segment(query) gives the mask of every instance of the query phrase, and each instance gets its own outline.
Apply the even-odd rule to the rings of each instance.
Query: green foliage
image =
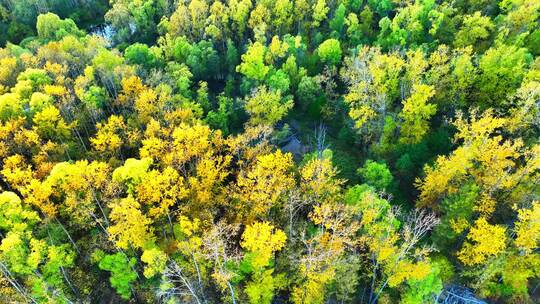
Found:
[[[457,33],[453,44],[457,47],[465,47],[470,45],[474,46],[479,40],[485,40],[489,37],[490,33],[495,27],[493,23],[489,17],[481,16],[480,12],[476,12],[475,14],[471,15],[465,16],[462,27]]]
[[[346,9],[342,2],[337,8],[335,12],[334,11],[334,16],[332,20],[331,20],[329,24],[331,29],[337,33],[339,38],[339,36],[342,33],[345,22],[345,17]]]
[[[317,49],[317,53],[321,59],[321,61],[330,65],[336,65],[340,63],[342,54],[340,43],[337,39],[328,39],[321,43]]]
[[[255,125],[261,124],[266,125],[273,125],[283,118],[292,107],[293,105],[293,101],[282,96],[281,91],[268,90],[265,86],[261,86],[253,91],[246,101],[246,110],[250,115],[250,124]]]
[[[100,259],[98,264],[99,268],[110,272],[110,278],[109,278],[111,285],[123,299],[129,299],[131,296],[131,283],[137,279],[137,274],[132,269],[136,263],[135,258],[129,258],[122,252],[111,255],[105,255]]]
[[[313,77],[305,76],[301,78],[301,79],[298,85],[298,88],[296,92],[297,99],[301,108],[305,110],[309,107],[316,102],[321,93],[321,89],[319,85]]]
[[[207,115],[205,121],[214,129],[219,129],[226,135],[231,132],[231,127],[235,121],[235,113],[233,110],[233,100],[225,96],[218,96],[218,108],[215,110],[211,110]]]
[[[218,73],[219,75],[220,59],[216,51],[213,47],[212,42],[204,40],[193,45],[186,59],[186,63],[193,75],[197,79],[202,79],[206,80],[214,78]]]
[[[247,77],[255,80],[262,81],[270,70],[270,67],[266,66],[264,62],[264,58],[266,51],[266,47],[259,42],[255,42],[255,43],[249,46],[247,52],[241,56],[242,63],[236,67],[236,71],[243,74]]]
[[[478,198],[479,192],[479,187],[474,184],[467,184],[459,190],[459,192],[445,199],[441,204],[441,210],[444,215],[439,226],[435,228],[433,238],[435,243],[447,246],[451,245],[469,226],[471,224],[474,213],[474,206],[475,202]]]
[[[385,163],[378,163],[371,160],[367,160],[362,168],[358,168],[358,172],[362,177],[363,181],[367,184],[375,188],[376,190],[381,191],[387,190],[393,181],[393,177],[390,171]]]
[[[126,48],[124,52],[124,56],[128,63],[142,65],[149,69],[158,65],[160,61],[159,57],[155,53],[155,51],[150,48],[145,44],[135,43]]]
[[[83,36],[84,32],[78,29],[78,28],[74,21],[70,19],[61,20],[55,13],[46,13],[38,16],[36,25],[37,31],[39,38],[49,40],[59,40],[68,35]]]
[[[436,265],[432,265],[430,274],[421,280],[412,280],[408,282],[409,287],[404,293],[401,298],[401,303],[405,303],[409,304],[418,303],[429,302],[433,301],[441,291],[443,287],[442,281],[439,277],[439,270]]]
[[[525,69],[531,61],[531,57],[525,48],[520,48],[516,46],[501,44],[494,48],[490,48],[480,59],[479,65],[479,69],[481,73],[478,80],[478,99],[486,106],[508,106],[505,101],[508,94],[512,94],[518,87],[524,75]]]

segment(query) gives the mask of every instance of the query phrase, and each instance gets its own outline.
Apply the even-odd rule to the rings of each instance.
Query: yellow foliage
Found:
[[[482,217],[477,220],[474,227],[472,227],[467,235],[467,240],[468,240],[458,254],[459,261],[468,266],[481,264],[487,261],[488,258],[495,256],[501,253],[505,250],[507,245],[506,228],[499,225],[492,225],[488,223],[486,219]]]
[[[188,178],[188,182],[190,191],[190,199],[193,203],[189,206],[190,212],[197,211],[200,213],[207,213],[213,208],[223,205],[225,199],[226,191],[222,186],[223,183],[230,173],[228,167],[231,162],[231,156],[223,156],[219,155],[210,157],[206,156],[196,164],[196,171],[195,175]],[[199,214],[199,217],[203,218],[203,214]]]
[[[25,160],[22,155],[17,154],[5,158],[2,170],[0,171],[2,175],[11,186],[20,191],[24,191],[23,189],[30,184],[31,180],[35,178],[34,174],[31,169],[31,166],[27,164]]]
[[[200,124],[189,126],[185,124],[182,124],[173,130],[172,135],[172,146],[170,158],[173,164],[180,166],[194,157],[199,157],[212,148],[212,138],[215,132],[217,137],[220,132],[218,131],[212,131],[208,126]]]
[[[284,246],[286,241],[286,235],[282,230],[275,228],[267,222],[255,222],[254,224],[247,226],[242,236],[241,246],[254,254],[252,264],[256,269],[268,266],[274,252],[281,250]]]
[[[365,128],[367,123],[381,116],[389,106],[398,93],[399,77],[404,66],[405,66],[405,61],[400,54],[394,53],[384,54],[377,48],[364,47],[359,51],[358,55],[353,58],[349,57],[345,59],[345,64],[348,68],[342,69],[341,75],[345,82],[349,87],[349,91],[344,97],[345,102],[349,105],[349,116],[355,121],[355,128],[360,129]]]
[[[123,132],[126,128],[126,126],[123,117],[114,115],[110,115],[106,123],[98,123],[97,126],[98,131],[96,135],[89,140],[96,151],[101,152],[108,152],[114,155],[117,153],[122,145],[123,139],[121,136],[121,132]]]
[[[270,44],[268,48],[268,51],[266,55],[266,60],[269,64],[280,58],[283,58],[286,54],[288,50],[289,46],[286,42],[281,42],[278,36],[273,36]]]
[[[421,85],[413,85],[411,96],[403,101],[403,107],[402,112],[398,115],[404,120],[401,129],[401,134],[400,141],[409,144],[414,144],[419,142],[429,130],[429,119],[436,113],[436,105],[432,104],[428,104],[428,100],[436,94],[433,86]]]
[[[110,235],[109,239],[115,242],[117,247],[124,249],[128,249],[131,245],[135,248],[142,248],[154,241],[153,228],[151,227],[152,221],[143,214],[140,209],[140,204],[131,196],[128,197],[121,199],[110,204],[111,211],[110,218],[114,223],[107,229]]]
[[[187,190],[184,185],[183,178],[171,167],[167,167],[161,172],[156,170],[152,170],[144,174],[141,178],[141,182],[136,185],[135,190],[136,191],[138,200],[142,203],[149,206],[148,214],[150,217],[157,218],[165,215],[169,213],[169,209],[178,201],[186,197],[187,195]]]
[[[145,123],[149,121],[151,117],[157,114],[160,110],[158,106],[158,97],[155,91],[151,89],[146,89],[139,93],[135,101],[135,108],[139,115],[140,120]]]
[[[396,268],[395,266],[396,271],[389,277],[388,284],[391,287],[395,287],[404,282],[410,280],[414,280],[418,281],[423,279],[431,273],[431,267],[429,263],[421,261],[414,263],[406,260],[402,260],[398,262]]]
[[[147,264],[144,269],[144,276],[147,278],[151,278],[160,273],[162,273],[166,265],[167,259],[168,259],[167,255],[160,250],[156,248],[151,248],[153,249],[144,250],[140,260]]]
[[[244,208],[248,208],[246,217],[249,221],[261,216],[265,216],[271,207],[277,204],[282,195],[294,185],[294,180],[292,176],[289,172],[292,168],[293,164],[292,155],[289,153],[283,154],[279,149],[275,152],[270,154],[258,156],[256,164],[249,171],[240,173],[237,182],[239,189],[238,197],[241,201],[246,203]]]
[[[455,139],[464,142],[448,156],[439,156],[433,166],[426,166],[425,171],[426,175],[423,180],[416,180],[421,192],[418,205],[436,207],[436,203],[448,195],[455,193],[466,182],[471,180],[482,189],[480,198],[476,203],[474,209],[485,216],[490,216],[497,208],[498,201],[494,194],[498,191],[513,191],[517,189],[517,185],[526,181],[530,173],[539,167],[534,146],[529,150],[525,149],[522,139],[504,140],[502,136],[497,134],[497,130],[505,125],[508,121],[504,118],[495,117],[490,109],[479,115],[472,110],[470,121],[466,121],[460,114],[454,123],[458,130]],[[523,157],[527,160],[524,164],[518,160]]]
[[[338,171],[333,165],[331,159],[327,158],[316,158],[309,161],[301,168],[302,187],[304,188],[305,192],[314,196],[316,200],[335,200],[345,181],[337,178]]]
[[[43,183],[45,185],[52,188],[53,192],[51,196],[51,201],[58,202],[64,214],[69,216],[72,221],[83,227],[95,225],[94,218],[90,215],[94,214],[97,207],[96,200],[96,192],[103,190],[110,181],[110,168],[106,163],[95,161],[90,163],[84,160],[73,163],[64,162],[56,164],[52,169],[49,175]]]
[[[534,201],[530,209],[522,209],[518,210],[518,220],[515,224],[515,229],[517,236],[515,240],[515,244],[521,249],[528,253],[530,253],[536,249],[540,246],[540,202]]]
[[[51,196],[54,192],[50,184],[33,179],[28,187],[28,191],[29,193],[26,198],[27,203],[35,206],[41,210],[44,214],[50,217],[54,217],[58,210],[56,205],[54,205],[50,199]]]
[[[130,76],[122,79],[121,83],[123,92],[118,96],[117,101],[120,105],[124,106],[128,106],[134,103],[134,102],[137,97],[146,87],[142,82],[140,78],[136,76]]]

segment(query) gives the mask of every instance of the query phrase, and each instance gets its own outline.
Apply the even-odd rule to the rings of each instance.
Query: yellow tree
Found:
[[[237,182],[238,189],[234,196],[240,201],[241,209],[238,216],[244,218],[248,223],[258,218],[265,218],[272,207],[279,205],[281,197],[294,185],[294,180],[290,172],[293,166],[292,156],[290,153],[284,154],[279,150],[275,152],[270,154],[258,156],[254,165],[246,171],[240,172]]]
[[[110,203],[108,207],[111,209],[110,216],[112,224],[107,230],[109,233],[109,239],[115,242],[116,246],[123,249],[127,249],[131,247],[139,249],[148,246],[153,242],[155,238],[153,234],[152,221],[142,213],[140,204],[130,195],[126,198],[119,199]]]
[[[92,227],[96,223],[102,227],[107,225],[108,221],[102,204],[100,201],[102,194],[106,192],[106,188],[110,180],[110,168],[106,163],[100,162],[89,162],[85,160],[72,163],[63,162],[55,165],[48,176],[44,181],[42,187],[49,188],[52,190],[51,194],[48,199],[58,205],[62,214],[68,216],[72,222],[84,228]],[[101,214],[101,219],[96,213],[97,208]]]
[[[418,205],[437,208],[437,203],[446,197],[455,193],[465,184],[470,181],[481,187],[481,199],[475,202],[475,210],[489,216],[497,209],[498,197],[504,193],[505,199],[499,202],[507,206],[511,204],[510,198],[516,203],[534,183],[535,170],[539,167],[538,145],[526,148],[520,138],[514,139],[506,139],[498,133],[499,129],[508,125],[508,119],[493,116],[491,109],[480,115],[473,110],[469,122],[460,115],[454,123],[458,130],[455,139],[462,142],[461,146],[456,149],[448,156],[439,156],[434,165],[425,167],[426,177],[418,181],[418,185],[421,192]],[[525,162],[518,162],[518,158],[523,158]]]
[[[404,143],[411,144],[418,143],[429,130],[429,119],[436,113],[436,105],[427,103],[430,98],[434,96],[435,92],[433,86],[421,85],[413,85],[411,96],[403,101],[403,108],[399,115],[403,120],[401,128],[400,141]]]
[[[251,279],[246,285],[245,290],[248,296],[250,303],[271,303],[275,290],[280,288],[280,286],[283,282],[283,278],[281,275],[273,276],[274,269],[270,266],[274,254],[285,246],[286,238],[285,233],[266,222],[256,222],[251,225],[247,226],[242,236],[242,240],[241,245],[247,252],[244,257],[241,268],[250,275]]]
[[[387,288],[404,288],[416,282],[420,282],[432,274],[434,270],[428,256],[431,251],[429,247],[417,248],[418,244],[432,228],[436,226],[438,221],[434,214],[421,210],[413,210],[402,224],[398,219],[397,209],[392,207],[388,201],[381,198],[371,189],[360,186],[356,186],[349,189],[345,197],[345,201],[356,206],[360,209],[362,217],[360,223],[360,244],[369,248],[366,257],[371,263],[370,268],[371,272],[368,277],[371,281],[371,286],[368,298],[369,303],[376,303],[385,292]],[[438,284],[433,285],[424,296],[431,296],[438,293],[442,287],[439,280]]]
[[[300,200],[306,203],[297,206],[300,210],[304,207],[313,205],[313,208],[309,214],[310,221],[316,225],[317,232],[309,238],[304,230],[299,235],[302,250],[299,266],[300,275],[292,291],[292,299],[294,303],[323,303],[328,297],[328,291],[331,284],[337,286],[336,295],[340,300],[349,300],[358,282],[357,277],[348,275],[346,271],[341,270],[348,265],[354,269],[358,264],[352,253],[357,244],[356,235],[360,227],[356,215],[358,211],[357,207],[343,204],[342,184],[345,182],[336,177],[338,171],[332,166],[331,151],[326,150],[314,154],[301,169]],[[292,221],[290,220],[290,233],[292,237]],[[294,206],[286,206],[290,208]]]
[[[134,190],[137,200],[141,202],[143,205],[148,207],[148,215],[153,218],[156,219],[166,215],[170,218],[170,208],[176,204],[180,200],[186,197],[188,192],[185,188],[185,183],[183,177],[179,175],[177,171],[171,167],[166,167],[163,171],[153,170],[143,173],[139,182],[134,186]]]
[[[477,220],[467,235],[467,240],[458,254],[458,257],[463,264],[468,265],[475,265],[484,263],[487,259],[502,253],[506,250],[506,229],[499,225],[492,225],[488,223],[486,219],[482,217]]]
[[[251,115],[248,124],[252,125],[263,124],[272,126],[283,118],[294,105],[293,101],[287,97],[283,98],[280,90],[276,91],[271,89],[267,89],[264,85],[254,90],[250,96],[246,98],[246,106],[245,104],[246,111]]]
[[[93,148],[104,157],[118,157],[122,155],[122,147],[136,146],[140,139],[139,140],[140,135],[138,131],[131,131],[126,124],[124,119],[122,116],[110,115],[106,122],[97,124],[97,133],[90,140]]]
[[[355,128],[367,136],[367,140],[372,136],[381,136],[385,116],[392,107],[394,100],[398,97],[400,92],[399,88],[401,73],[406,64],[404,57],[396,53],[383,54],[378,48],[363,47],[356,56],[344,58],[344,66],[341,71],[341,77],[349,87],[347,93],[344,97],[344,101],[349,105],[349,115],[355,123]]]

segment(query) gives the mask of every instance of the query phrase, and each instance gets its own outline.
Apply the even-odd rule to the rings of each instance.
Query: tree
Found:
[[[413,87],[411,96],[403,101],[403,109],[399,116],[404,120],[401,128],[400,141],[404,143],[418,143],[429,130],[429,119],[435,114],[437,107],[433,104],[427,104],[427,102],[435,93],[433,87],[425,85],[414,85]]]
[[[321,23],[322,22],[327,19],[327,15],[329,11],[329,7],[326,5],[326,1],[324,0],[317,0],[313,7],[313,13],[312,17],[313,19],[312,24],[312,28],[318,28]]]
[[[248,203],[250,207],[241,211],[246,214],[241,214],[249,220],[253,220],[257,218],[264,218],[273,206],[277,205],[282,197],[292,186],[294,181],[289,172],[292,166],[292,154],[284,154],[279,150],[274,153],[258,156],[255,164],[247,171],[241,173],[238,178],[237,184],[239,189],[237,195],[239,200],[243,202]]]
[[[233,121],[235,114],[233,108],[233,101],[232,99],[222,95],[218,96],[218,108],[215,110],[211,110],[207,115],[205,121],[214,129],[220,129],[226,137],[231,131],[231,125],[235,122]]]
[[[358,169],[358,171],[361,175],[365,183],[371,186],[380,191],[387,190],[393,181],[393,177],[390,171],[385,163],[381,163],[375,162],[371,160],[367,160],[362,168]]]
[[[504,227],[489,224],[485,218],[481,218],[476,221],[474,226],[472,227],[467,235],[468,242],[466,242],[458,254],[458,257],[463,264],[468,265],[474,265],[484,263],[489,258],[497,255],[503,252],[506,247],[506,231]]]
[[[144,276],[147,278],[151,278],[158,274],[161,274],[165,270],[166,264],[168,258],[166,254],[160,250],[156,248],[152,248],[144,251],[141,257],[142,261],[147,264],[144,270]]]
[[[265,124],[263,125],[273,125],[283,118],[293,106],[293,101],[289,99],[283,98],[280,91],[268,90],[264,85],[254,90],[250,96],[246,100],[245,108],[250,115],[250,119],[248,123],[251,125]]]
[[[128,300],[131,296],[131,283],[137,279],[137,274],[131,269],[136,263],[135,258],[129,258],[122,252],[110,255],[102,252],[94,252],[94,258],[98,260],[98,265],[100,269],[109,271],[111,274],[109,280],[112,286],[122,298]]]
[[[517,236],[515,242],[518,247],[529,253],[536,248],[540,246],[540,236],[539,238],[540,223],[536,220],[540,218],[540,203],[537,201],[533,201],[531,209],[522,209],[518,210],[518,221],[516,222],[515,229]]]
[[[5,122],[9,120],[18,116],[23,116],[23,105],[20,98],[17,94],[11,93],[7,93],[0,96],[0,120]]]
[[[333,19],[329,22],[330,28],[338,34],[338,38],[341,33],[342,33],[345,22],[345,15],[346,9],[342,2],[335,10]]]
[[[157,56],[156,51],[149,47],[145,44],[140,43],[136,43],[129,46],[124,52],[124,56],[128,63],[141,65],[149,69],[149,68],[156,67],[160,62],[160,58]]]
[[[119,42],[127,42],[134,36],[138,36],[147,41],[156,31],[156,24],[155,19],[160,10],[159,6],[160,2],[156,2],[152,0],[144,0],[133,2],[122,0],[110,0],[111,8],[105,15],[105,20],[113,25],[116,30],[115,39]]]
[[[272,277],[273,270],[271,266],[272,255],[283,248],[286,240],[286,236],[284,232],[278,229],[274,229],[274,227],[266,222],[255,222],[254,224],[247,226],[242,236],[241,246],[248,251],[241,263],[241,269],[251,275],[251,281],[246,284],[246,292],[251,303],[271,303],[274,296],[274,290],[278,289],[282,283],[280,280],[283,280],[282,276]]]
[[[515,92],[521,82],[524,75],[524,69],[529,63],[531,58],[526,49],[515,46],[504,45],[500,45],[486,51],[479,61],[479,69],[481,73],[479,77],[476,85],[479,91],[478,94],[479,102],[484,106],[498,106],[507,107],[506,100],[507,95]]]
[[[90,138],[90,142],[95,150],[107,156],[117,156],[121,154],[121,149],[123,145],[122,138],[126,135],[127,127],[124,120],[122,116],[111,115],[106,122],[97,124],[97,128],[98,130],[94,137]]]
[[[72,19],[67,19],[61,20],[56,14],[52,13],[48,13],[46,14],[42,14],[37,17],[37,22],[36,27],[39,38],[47,40],[59,40],[68,35],[71,35],[79,37],[83,36],[84,32],[80,30]]]
[[[401,78],[401,73],[404,68],[406,63],[402,56],[396,53],[382,54],[380,49],[376,48],[363,47],[355,57],[346,57],[344,61],[344,67],[341,71],[342,78],[349,88],[347,93],[344,97],[344,101],[349,105],[349,116],[353,119],[355,128],[368,139],[373,136],[377,139],[381,136],[384,128],[386,114],[392,108],[394,101],[399,97],[399,89]]]
[[[231,14],[231,18],[233,21],[234,28],[235,28],[239,38],[243,37],[247,22],[248,17],[253,4],[251,0],[231,0],[229,3],[229,7]]]
[[[23,232],[32,227],[36,223],[40,221],[38,214],[23,205],[21,200],[15,193],[6,191],[0,194],[0,209],[2,212],[0,215],[0,229],[11,231]]]
[[[219,75],[220,60],[218,55],[216,51],[213,47],[212,42],[203,40],[198,43],[194,44],[189,54],[186,59],[186,64],[190,67],[190,71],[192,72],[194,77],[198,79],[210,79],[218,75]]]
[[[273,13],[274,17],[273,20],[273,24],[275,27],[277,33],[281,34],[290,32],[290,29],[292,25],[294,17],[293,12],[293,1],[287,0],[277,0],[273,7],[274,7]]]
[[[321,93],[321,89],[319,85],[313,77],[305,76],[301,78],[301,79],[298,85],[298,88],[296,92],[296,96],[299,102],[300,107],[305,110],[309,107],[316,102]]]
[[[49,105],[41,110],[41,111],[35,114],[33,121],[36,130],[40,137],[47,140],[57,140],[61,142],[66,140],[70,138],[71,132],[71,128],[64,120],[60,115],[60,111],[56,107]]]
[[[109,216],[114,225],[111,225],[108,229],[110,240],[115,242],[118,247],[123,249],[127,249],[131,246],[134,248],[144,248],[154,241],[153,228],[151,227],[152,221],[143,214],[140,209],[140,205],[133,197],[129,196],[124,198],[110,204],[111,212]]]
[[[317,49],[317,53],[321,59],[321,61],[330,65],[337,65],[341,62],[341,58],[342,54],[340,43],[337,39],[328,39],[321,43]]]
[[[456,34],[454,42],[454,46],[459,48],[468,46],[470,45],[475,46],[479,40],[486,40],[495,27],[493,23],[489,17],[481,16],[480,12],[476,12],[472,15],[468,15],[464,17],[463,24],[461,28]]]
[[[247,52],[241,56],[242,63],[236,67],[236,71],[241,73],[248,77],[258,81],[262,81],[270,70],[269,66],[265,66],[264,59],[266,51],[266,47],[257,41],[248,47]]]

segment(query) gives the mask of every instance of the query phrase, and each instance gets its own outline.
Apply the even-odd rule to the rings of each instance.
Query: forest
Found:
[[[499,303],[527,304],[540,303],[540,0],[0,0],[0,303],[57,304],[94,303],[245,304],[476,304]]]

